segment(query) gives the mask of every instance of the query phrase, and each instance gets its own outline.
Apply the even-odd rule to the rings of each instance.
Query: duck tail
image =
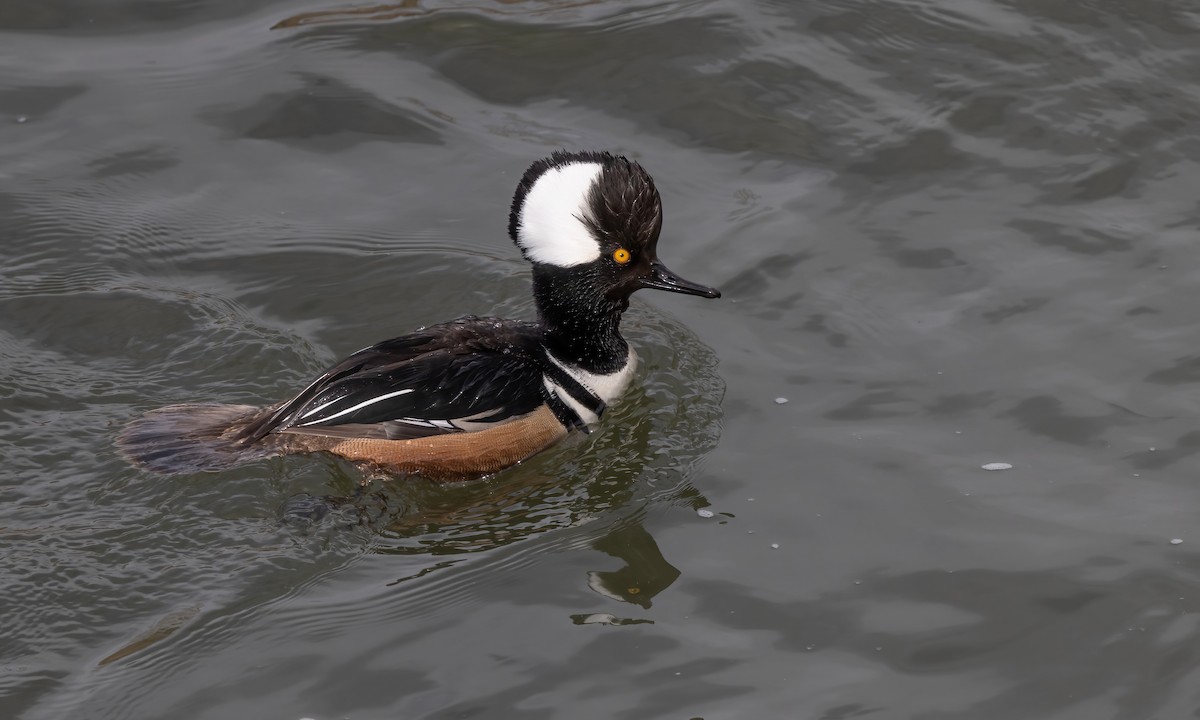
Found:
[[[133,420],[122,429],[116,439],[116,446],[132,465],[163,474],[173,474],[220,470],[279,453],[270,443],[254,443],[243,441],[243,430],[275,409],[241,405],[215,404],[179,404],[152,410]]]

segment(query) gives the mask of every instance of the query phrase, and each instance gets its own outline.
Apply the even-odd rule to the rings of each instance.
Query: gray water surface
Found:
[[[1200,263],[1200,9],[1185,0],[898,0],[626,2],[403,1],[393,5],[214,0],[5,0],[0,18],[0,718],[756,719],[761,718],[1180,719],[1200,716]],[[531,317],[527,267],[504,233],[512,190],[528,163],[558,147],[608,149],[635,157],[656,177],[667,211],[660,255],[680,275],[722,288],[721,301],[640,292],[624,325],[644,360],[636,386],[597,431],[487,481],[440,487],[421,481],[360,483],[357,469],[330,459],[286,457],[219,474],[158,478],[128,467],[111,447],[115,432],[139,411],[179,401],[274,403],[355,348],[468,312]]]

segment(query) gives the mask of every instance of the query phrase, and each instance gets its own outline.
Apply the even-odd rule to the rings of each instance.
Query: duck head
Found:
[[[549,157],[535,162],[525,173],[516,190],[510,215],[509,235],[534,268],[535,287],[549,285],[575,294],[578,302],[584,294],[605,305],[613,304],[623,311],[628,305],[628,297],[638,289],[649,288],[710,298],[720,298],[720,291],[685,279],[670,271],[656,255],[662,223],[662,200],[649,174],[636,162],[605,152],[555,152]],[[547,293],[537,292],[540,310],[547,299]]]

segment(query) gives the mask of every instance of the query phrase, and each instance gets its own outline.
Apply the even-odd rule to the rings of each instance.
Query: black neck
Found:
[[[533,272],[533,288],[545,345],[558,359],[592,373],[609,374],[623,368],[628,356],[628,345],[619,332],[621,315],[628,305],[628,300],[611,300],[596,291],[594,279],[576,269],[539,266]]]

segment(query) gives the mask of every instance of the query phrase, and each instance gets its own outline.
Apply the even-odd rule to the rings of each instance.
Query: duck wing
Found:
[[[472,316],[430,327],[362,349],[336,364],[299,394],[240,434],[242,440],[251,443],[271,433],[283,432],[342,437],[404,439],[449,433],[483,430],[528,414],[544,403],[542,353],[539,328],[531,323]]]

